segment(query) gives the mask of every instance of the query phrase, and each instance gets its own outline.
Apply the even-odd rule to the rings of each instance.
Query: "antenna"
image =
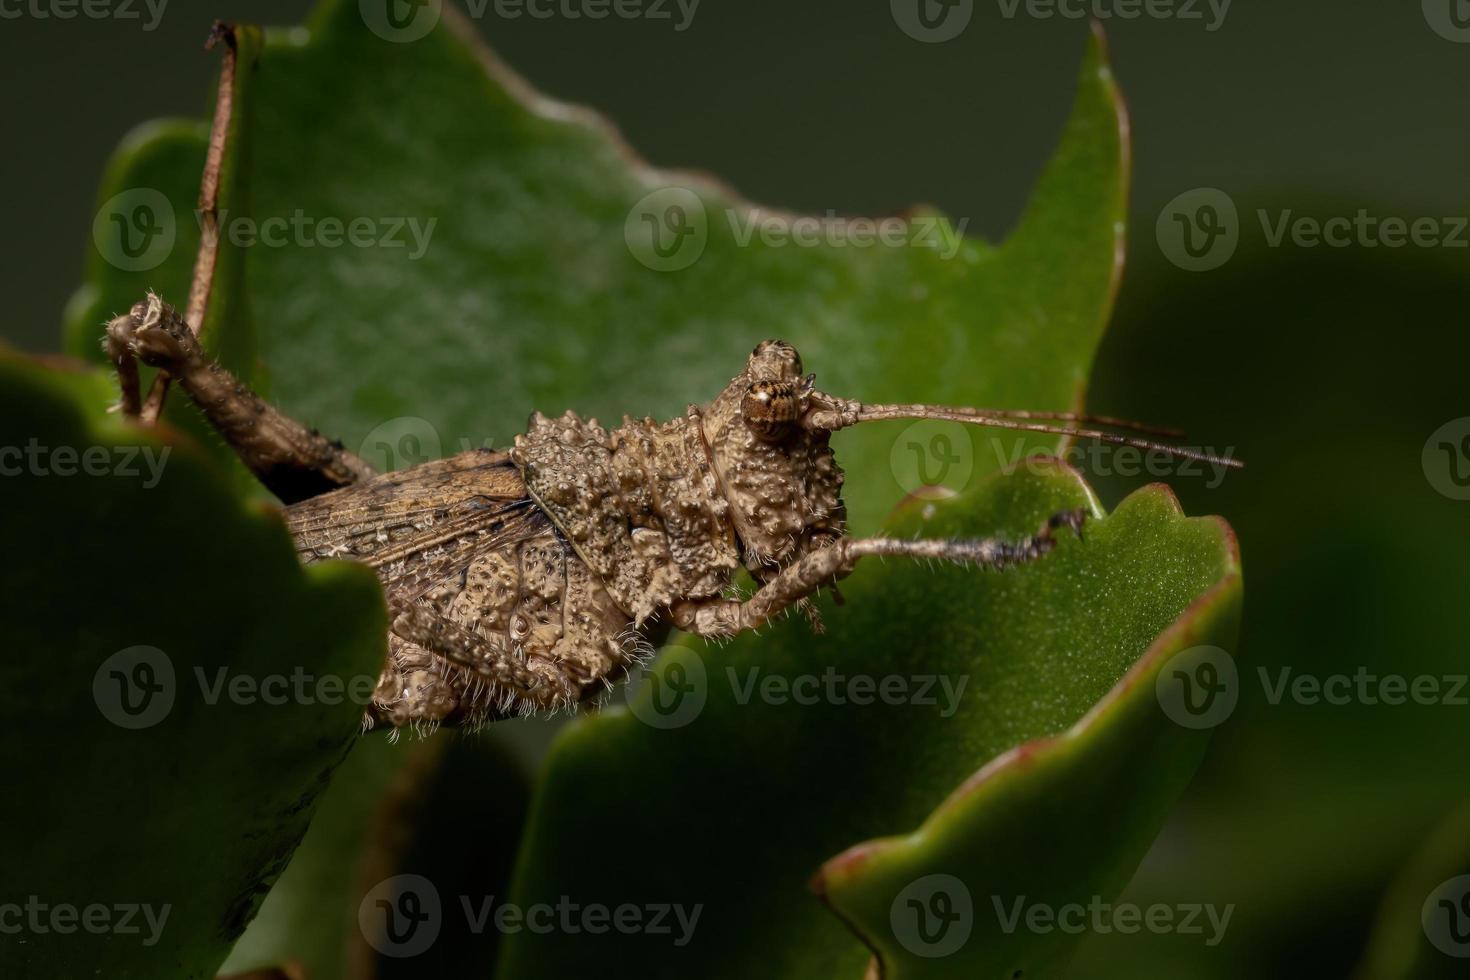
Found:
[[[918,404],[884,404],[868,405],[847,401],[848,411],[818,410],[810,413],[803,422],[808,428],[834,430],[861,422],[898,419],[928,419],[945,420],[996,428],[1089,438],[1108,443],[1164,452],[1173,455],[1237,469],[1245,467],[1241,460],[1220,457],[1195,450],[1102,430],[1070,425],[1055,425],[1029,420],[1040,419],[1076,420],[1129,428],[1135,431],[1172,435],[1178,430],[1158,429],[1103,416],[1087,416],[1070,413],[1018,412],[987,412],[978,409]]]

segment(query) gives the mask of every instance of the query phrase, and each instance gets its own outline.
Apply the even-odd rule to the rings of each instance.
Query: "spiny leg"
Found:
[[[822,587],[850,574],[861,557],[890,556],[946,560],[977,567],[1000,569],[1033,561],[1048,553],[1055,545],[1055,532],[1066,527],[1079,534],[1087,513],[1081,509],[1056,514],[1045,523],[1036,535],[1014,542],[991,539],[967,540],[874,538],[841,538],[826,547],[807,553],[770,578],[756,593],[744,601],[719,599],[677,602],[671,609],[674,626],[701,636],[728,636],[759,628],[783,611],[810,596]]]
[[[117,369],[122,390],[121,410],[136,417],[140,403],[136,359],[163,370],[177,380],[243,462],[265,486],[288,504],[349,485],[375,473],[365,461],[305,426],[280,413],[222,367],[203,350],[182,316],[153,294],[108,324],[104,347]]]
[[[550,663],[539,664],[542,669],[535,669],[511,650],[447,618],[431,605],[390,600],[391,632],[396,636],[441,658],[460,670],[484,680],[513,697],[516,704],[537,708],[556,708],[575,700],[574,689],[567,678]]]
[[[388,636],[389,654],[363,718],[363,732],[386,726],[398,731],[409,728],[426,735],[442,726],[477,728],[484,723],[517,713],[518,696],[455,664],[390,632]]]
[[[104,341],[104,348],[117,373],[121,394],[120,402],[112,411],[119,411],[131,418],[137,418],[141,411],[140,379],[136,355],[130,347],[126,333],[120,329],[115,331],[110,323]]]

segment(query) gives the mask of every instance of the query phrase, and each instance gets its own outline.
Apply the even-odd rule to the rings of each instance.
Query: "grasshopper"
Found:
[[[849,536],[841,493],[845,477],[829,445],[831,433],[853,425],[883,419],[934,419],[1091,438],[1239,466],[1186,449],[1083,425],[1178,435],[1118,419],[1061,412],[994,411],[926,405],[871,405],[821,392],[792,345],[771,339],[757,345],[741,370],[711,402],[670,421],[627,418],[614,430],[569,412],[554,419],[536,413],[508,451],[474,450],[395,472],[377,473],[361,458],[267,404],[204,351],[185,318],[153,294],[107,325],[104,345],[119,374],[123,412],[139,415],[138,361],[160,369],[179,384],[258,480],[284,503],[284,515],[302,561],[353,558],[377,570],[390,612],[389,654],[362,724],[429,729],[442,724],[475,727],[506,716],[571,707],[595,697],[642,660],[674,628],[708,638],[732,637],[798,609],[820,630],[812,596],[839,581],[868,556],[947,560],[977,568],[1000,569],[1038,560],[1054,548],[1059,531],[1081,532],[1086,515],[1081,509],[1058,513],[1023,540],[933,540]],[[757,586],[747,598],[731,597],[735,576],[743,568]]]

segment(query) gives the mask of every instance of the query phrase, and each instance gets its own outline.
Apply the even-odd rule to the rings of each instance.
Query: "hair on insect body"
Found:
[[[1058,513],[1020,540],[856,538],[847,533],[842,471],[829,444],[832,433],[864,422],[894,419],[941,419],[982,426],[1080,436],[1234,466],[1241,464],[1109,429],[1172,435],[1120,419],[1071,413],[999,411],[917,404],[867,404],[820,391],[792,345],[771,339],[756,346],[740,372],[710,402],[669,421],[626,418],[612,430],[569,412],[552,419],[537,413],[507,451],[473,450],[399,471],[378,474],[364,460],[265,403],[203,350],[185,318],[153,294],[107,325],[105,344],[122,384],[121,409],[135,415],[141,407],[136,360],[161,369],[177,382],[260,482],[278,496],[302,561],[351,558],[376,569],[390,610],[389,654],[364,720],[364,726],[476,726],[505,716],[566,708],[592,699],[648,656],[673,627],[714,640],[752,631],[794,609],[821,628],[811,596],[836,584],[868,556],[946,560],[977,568],[1000,569],[1038,560],[1054,548],[1060,531],[1080,532],[1086,515],[1081,509]],[[755,582],[749,596],[731,592],[741,569]]]

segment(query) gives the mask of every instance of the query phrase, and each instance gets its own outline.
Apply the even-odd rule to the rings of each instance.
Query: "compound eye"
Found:
[[[788,433],[799,417],[800,401],[795,385],[789,382],[769,381],[753,382],[743,397],[741,406],[742,416],[747,426],[763,441],[776,442]]]

